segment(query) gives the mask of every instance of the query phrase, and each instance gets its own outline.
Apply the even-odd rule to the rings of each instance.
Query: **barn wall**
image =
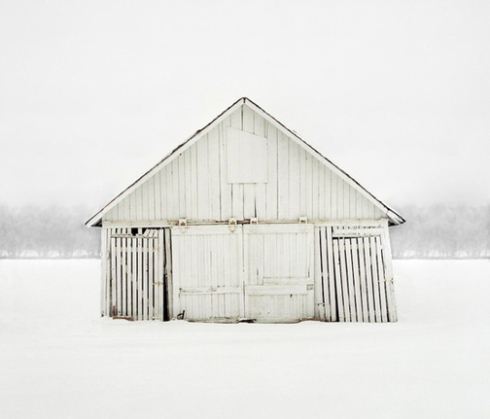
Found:
[[[316,288],[315,293],[318,310],[317,317],[330,322],[397,322],[397,316],[394,292],[392,261],[387,221],[383,220],[378,222],[358,224],[354,222],[350,224],[346,223],[339,224],[331,223],[315,225],[315,260]]]
[[[190,221],[228,221],[231,217],[240,220],[256,217],[261,221],[296,220],[302,215],[312,220],[361,219],[377,219],[386,217],[381,210],[279,130],[247,106],[243,105],[198,141],[129,195],[104,216],[103,222],[149,222],[174,221],[183,217]],[[264,162],[267,166],[268,183],[229,184],[227,175],[226,146],[227,126],[267,138],[267,158]]]
[[[101,287],[101,315],[115,317],[120,316],[130,318],[134,320],[163,320],[172,316],[171,304],[172,300],[171,282],[172,274],[171,237],[169,228],[152,229],[110,228],[102,228]]]

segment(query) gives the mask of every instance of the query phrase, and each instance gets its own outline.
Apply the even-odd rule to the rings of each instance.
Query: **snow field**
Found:
[[[490,261],[395,261],[395,288],[400,320],[397,324],[330,324],[315,322],[287,325],[241,324],[201,324],[182,322],[135,322],[99,318],[99,260],[22,261],[2,260],[0,264],[0,418],[276,418],[490,418]]]

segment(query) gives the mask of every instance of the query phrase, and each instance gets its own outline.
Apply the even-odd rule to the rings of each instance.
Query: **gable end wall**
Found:
[[[242,106],[130,194],[103,216],[103,223],[172,223],[183,217],[190,222],[226,222],[231,218],[245,220],[255,216],[262,221],[296,221],[302,215],[313,221],[367,219],[379,219],[387,217],[380,209],[356,190],[336,175],[316,158],[246,105]],[[229,184],[227,174],[227,126],[267,138],[267,159],[262,159],[267,166],[267,183]]]

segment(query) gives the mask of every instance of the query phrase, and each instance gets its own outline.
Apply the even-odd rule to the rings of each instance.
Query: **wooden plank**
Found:
[[[110,307],[109,316],[112,317],[117,314],[116,297],[117,299],[116,293],[117,289],[116,288],[116,251],[115,246],[116,242],[115,239],[111,238],[111,271],[110,292],[111,296],[110,303]]]
[[[325,321],[326,311],[323,295],[323,272],[321,248],[322,244],[321,235],[321,229],[316,227],[314,231],[315,243],[315,270],[314,268],[315,276],[315,303],[314,305],[315,309],[314,318],[322,320],[320,321]]]
[[[137,246],[136,250],[137,254],[137,275],[136,273],[137,283],[138,296],[137,303],[137,316],[138,320],[144,320],[143,313],[144,315],[143,305],[143,301],[144,297],[143,292],[143,260],[142,249],[143,243],[141,238],[136,238]],[[139,233],[141,233],[141,229],[139,229]]]
[[[333,249],[335,268],[336,293],[337,297],[337,304],[339,317],[339,321],[342,322],[350,321],[350,316],[351,315],[347,316],[348,310],[348,296],[346,299],[347,291],[344,289],[345,283],[342,278],[343,273],[346,268],[342,269],[343,249],[340,248],[340,244],[338,239],[335,240],[333,240]]]
[[[229,293],[236,294],[241,294],[241,289],[238,287],[219,287],[187,287],[181,288],[181,293],[192,294],[225,294]],[[218,316],[213,316],[216,317]]]
[[[223,123],[218,126],[218,130],[220,145],[220,194],[221,198],[220,205],[220,212],[221,210],[220,220],[225,221],[229,220],[231,218],[232,210],[232,201],[231,203],[232,191],[231,184],[228,183],[227,164],[226,158],[227,154],[226,139],[225,128],[230,125],[230,121],[228,117]]]
[[[376,246],[376,255],[378,271],[379,288],[380,298],[381,316],[383,323],[388,321],[387,311],[386,282],[385,277],[385,273],[383,267],[383,262],[381,254],[381,241],[379,236],[375,238]]]
[[[313,198],[312,197],[313,193],[312,186],[313,182],[312,177],[312,163],[313,159],[310,153],[305,153],[305,198],[306,202],[305,209],[306,215],[310,220],[313,219],[313,209],[312,202]]]
[[[181,156],[174,161],[177,163],[178,177],[178,186],[179,208],[179,218],[187,218],[188,216],[186,212],[187,210],[187,194],[188,192],[186,186],[186,164],[185,157],[182,153]]]
[[[163,308],[162,301],[164,285],[163,280],[163,270],[164,262],[162,257],[163,253],[163,230],[159,229],[157,232],[157,240],[155,244],[154,253],[154,260],[153,292],[153,318],[156,320],[163,320],[162,314],[163,312]]]
[[[182,248],[178,234],[178,228],[171,228],[172,238],[172,266],[173,270],[172,283],[173,292],[172,290],[173,298],[173,318],[176,319],[180,312],[180,295],[179,286],[180,288],[179,279],[180,273],[182,268],[181,265],[184,261],[181,261],[181,255],[184,249]]]
[[[159,170],[155,175],[155,220],[168,219],[167,188],[167,182],[164,170]]]
[[[193,176],[196,170],[196,148],[202,143],[203,137],[196,144],[191,147],[184,153],[181,156],[177,161],[179,162],[179,195],[180,205],[185,204],[185,211],[180,213],[179,218],[185,218],[189,220],[197,219],[197,210],[200,205],[199,198],[197,195],[196,176]],[[182,178],[182,168],[184,173]]]
[[[120,247],[121,255],[121,265],[122,270],[121,274],[122,274],[121,278],[122,292],[122,302],[121,306],[122,312],[120,313],[124,316],[127,316],[127,265],[126,259],[127,251],[126,238],[121,238],[120,241],[121,249]]]
[[[267,183],[261,183],[263,182],[255,184],[255,213],[259,220],[265,220],[267,216],[266,205],[266,187]],[[254,134],[260,137],[266,138],[266,121],[256,113],[254,113]],[[267,140],[266,147],[266,151],[264,155],[257,156],[257,164],[264,165],[266,166],[267,177],[269,172],[268,163],[268,154],[269,148]],[[268,176],[266,180],[269,181]]]
[[[338,178],[337,189],[337,218],[342,219],[347,219],[349,218],[345,211],[345,201],[344,194],[345,190],[344,187],[344,183],[342,179]]]
[[[316,279],[310,280],[309,276],[280,277],[262,277],[262,266],[265,261],[262,256],[263,252],[263,247],[262,242],[258,242],[257,246],[254,246],[255,260],[261,270],[260,274],[261,274],[259,283],[266,285],[294,285],[300,282],[306,285],[316,285]],[[309,251],[305,251],[301,257],[305,257],[309,255]]]
[[[244,199],[243,184],[232,184],[232,217],[242,220],[244,219]],[[243,107],[242,107],[230,115],[230,123],[231,127],[237,129],[242,130],[242,117]]]
[[[347,275],[348,290],[349,298],[349,305],[351,317],[351,321],[358,321],[358,314],[356,306],[356,296],[354,283],[353,272],[352,260],[351,243],[350,239],[346,238],[344,241],[346,259]]]
[[[356,190],[346,183],[347,187],[348,187],[349,201],[349,218],[353,219],[360,218],[357,214],[357,198],[358,194]]]
[[[370,248],[370,259],[372,270],[372,282],[373,286],[374,306],[376,322],[382,322],[381,308],[380,303],[379,276],[378,274],[376,244],[374,236],[369,238]]]
[[[160,253],[160,273],[159,280],[162,284],[159,290],[160,298],[160,319],[163,321],[171,319],[170,313],[172,309],[169,304],[170,298],[169,292],[170,288],[169,280],[167,272],[167,267],[170,254],[167,251],[167,235],[169,229],[164,228],[160,230],[159,243]]]
[[[143,295],[143,299],[142,303],[143,307],[143,320],[149,320],[148,315],[149,311],[148,302],[149,289],[148,284],[148,269],[149,265],[148,260],[149,253],[148,250],[148,239],[142,239],[142,248],[140,249],[142,254],[142,275],[143,281],[142,285]]]
[[[146,199],[144,204],[147,204],[146,215],[144,218],[147,220],[154,220],[155,218],[155,197],[154,178],[152,177],[148,179],[148,181],[143,185],[146,185],[145,190],[147,198],[147,202]]]
[[[317,219],[325,219],[326,211],[326,198],[325,175],[325,166],[319,162],[318,167],[318,215]]]
[[[319,173],[318,166],[318,159],[311,159],[312,167],[312,179],[311,177],[312,185],[312,219],[315,220],[319,219],[319,187],[318,182],[319,178],[318,171]]]
[[[155,274],[154,270],[155,252],[155,244],[159,243],[153,240],[148,240],[148,282],[147,280],[148,286],[148,320],[153,320],[154,312],[154,302]]]
[[[132,316],[132,305],[131,307],[132,302],[131,279],[131,251],[132,253],[131,244],[131,239],[125,238],[125,245],[126,249],[125,253],[125,260],[126,282],[126,316]],[[124,232],[129,231],[129,229],[125,229]]]
[[[166,215],[165,219],[177,219],[177,213],[176,209],[177,205],[177,200],[174,194],[173,189],[173,182],[174,184],[172,169],[172,165],[168,165],[166,168],[162,169],[162,182],[165,181],[165,194],[162,200],[166,204],[164,208],[162,208],[162,214]]]
[[[208,137],[208,161],[209,185],[210,219],[214,221],[221,221],[221,189],[220,168],[221,164],[220,159],[220,146],[218,129],[217,128],[209,132]]]
[[[332,173],[331,174],[331,213],[330,218],[333,219],[338,219],[338,201],[338,188],[339,178]]]
[[[332,231],[331,227],[324,227],[327,247],[327,262],[328,264],[327,273],[329,293],[329,300],[331,320],[330,321],[334,322],[338,321],[337,312],[337,294],[341,289],[337,289],[334,274],[334,257],[332,245]]]
[[[197,176],[193,179],[193,183],[197,181],[197,201],[192,203],[192,205],[199,209],[195,217],[200,220],[210,220],[209,184],[208,150],[208,140],[207,136],[203,136],[196,144],[197,162],[197,166],[193,169],[197,171]]]
[[[240,317],[249,317],[248,300],[245,294],[245,286],[248,280],[249,272],[249,253],[250,239],[249,235],[246,235],[244,226],[240,226],[234,234],[238,234],[242,237],[238,242],[238,252],[234,252],[232,258],[230,258],[230,264],[227,268],[228,272],[233,272],[233,266],[238,266],[239,272],[239,286],[242,291],[242,295],[239,299],[239,312]]]
[[[308,217],[306,190],[306,159],[305,152],[302,148],[298,148],[299,162],[299,210],[300,216],[304,217]]]
[[[303,241],[298,240],[297,243],[300,249],[306,253],[305,258],[308,259],[309,254],[309,262],[305,273],[309,273],[309,280],[312,281],[314,280],[314,236],[314,230],[312,227],[306,235],[300,234],[304,237]],[[306,308],[302,308],[297,311],[306,314],[306,318],[314,318],[314,291],[313,287],[307,286]],[[298,276],[301,278],[301,273],[303,272],[298,272]],[[301,226],[300,226],[302,230],[306,226]],[[304,240],[306,240],[306,247],[304,241]],[[304,318],[302,314],[300,318]],[[298,298],[298,304],[300,301]],[[301,269],[300,267],[297,269]]]
[[[384,235],[381,235],[382,250],[382,254],[385,267],[386,282],[388,303],[388,321],[392,322],[396,322],[398,320],[397,316],[396,303],[394,292],[394,276],[392,264],[392,255],[390,242],[389,237],[389,230],[386,224]]]
[[[365,271],[365,279],[367,294],[367,300],[368,314],[369,322],[375,322],[376,320],[374,299],[374,295],[372,277],[372,271],[370,251],[370,239],[366,237],[362,239],[363,245],[363,251]]]
[[[325,321],[331,321],[331,309],[329,297],[329,285],[327,254],[326,247],[326,243],[325,230],[321,227],[316,228],[318,232],[319,262],[319,266],[318,266],[321,271],[321,288],[318,290],[321,292],[324,311]]]
[[[268,182],[266,186],[266,215],[267,220],[273,220],[278,219],[278,191],[277,187],[278,167],[277,158],[278,148],[277,129],[270,124],[267,124],[266,135],[268,139],[268,149],[267,153],[268,161]]]
[[[290,219],[289,208],[289,155],[288,138],[281,134],[278,138],[278,176],[277,180],[278,186],[278,217],[282,219]]]
[[[121,239],[117,238],[115,239],[116,243],[115,245],[116,257],[116,282],[115,280],[117,290],[116,294],[117,302],[117,314],[118,316],[122,315],[122,277],[121,246]],[[120,232],[120,229],[117,230]]]
[[[357,243],[359,262],[359,276],[361,297],[363,318],[363,322],[369,322],[370,320],[368,312],[368,296],[366,280],[365,256],[364,251],[364,245],[363,238],[356,238]]]
[[[324,167],[323,172],[324,170],[325,183],[324,187],[325,201],[325,206],[324,211],[321,215],[326,219],[332,218],[332,188],[331,171],[326,167]]]
[[[152,235],[149,239],[149,272],[148,276],[149,278],[148,284],[149,288],[149,320],[159,320],[159,310],[158,312],[159,302],[158,290],[162,286],[157,284],[160,282],[158,263],[159,261],[159,241],[158,243],[159,230],[151,230]]]
[[[343,218],[347,218],[349,219],[354,218],[351,216],[350,209],[350,193],[351,189],[349,184],[348,183],[344,181],[343,184]]]
[[[274,295],[291,295],[289,294],[298,295],[308,295],[307,286],[308,285],[249,285],[245,287],[245,291],[247,295],[258,295],[263,296]]]
[[[185,207],[181,209],[181,202],[179,182],[179,164],[180,158],[172,161],[171,171],[172,187],[171,185],[172,191],[172,218],[177,219],[182,218],[182,212],[185,212]],[[182,185],[183,188],[186,185]]]
[[[288,176],[289,182],[289,209],[288,213],[290,219],[298,219],[302,213],[300,211],[300,164],[299,160],[300,156],[299,152],[300,150],[299,146],[292,141],[288,140],[289,150],[289,172]]]
[[[360,283],[359,272],[359,251],[356,238],[351,238],[352,263],[353,269],[354,286],[355,292],[355,302],[356,306],[357,320],[361,322],[368,320],[364,318],[364,314],[362,302],[362,296]]]
[[[137,239],[135,238],[130,239],[132,251],[131,249],[131,281],[132,295],[131,299],[132,311],[132,316],[134,320],[138,320],[138,302],[137,304],[138,299],[137,276],[137,266],[138,268],[137,259]]]
[[[349,280],[348,276],[347,267],[347,263],[346,246],[345,239],[339,239],[339,252],[340,258],[342,290],[343,294],[343,300],[345,315],[345,321],[350,322],[355,319],[355,313],[351,312],[350,291]]]
[[[169,228],[164,229],[165,233],[165,260],[166,264],[165,267],[166,283],[167,291],[164,295],[163,301],[165,304],[165,295],[168,299],[168,318],[171,319],[175,318],[174,305],[174,298],[173,265],[173,247],[171,233],[171,229]]]
[[[334,229],[333,233],[333,237],[363,237],[378,236],[385,231],[381,228],[360,228],[356,229],[350,228],[343,228],[342,230],[338,229]]]
[[[162,183],[162,175],[161,171],[157,171],[154,176],[154,187],[155,199],[154,203],[155,207],[155,216],[154,220],[160,220],[168,218],[162,214],[162,207],[166,207],[166,203],[164,203],[165,195],[165,183]]]
[[[243,185],[244,213],[244,218],[249,219],[256,216],[255,205],[255,184],[251,183],[246,183]],[[254,130],[254,112],[247,106],[242,106],[242,131],[253,134]],[[253,167],[249,168],[241,168],[247,170],[257,170]],[[250,154],[254,152],[253,150],[250,150]]]

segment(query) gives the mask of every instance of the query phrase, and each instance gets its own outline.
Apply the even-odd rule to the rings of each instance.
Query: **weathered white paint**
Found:
[[[234,321],[244,318],[259,321],[294,321],[313,318],[328,321],[396,321],[396,314],[387,223],[400,224],[404,220],[284,126],[252,102],[244,98],[233,105],[136,182],[90,220],[88,226],[102,222],[102,260],[101,311],[103,315],[132,317],[139,320],[173,318],[207,321]],[[238,224],[232,227],[228,225],[233,218]],[[130,231],[135,228],[139,231],[136,237]]]
[[[173,283],[174,315],[193,320],[235,321],[244,318],[260,321],[295,321],[314,317],[313,225],[245,225],[231,229],[227,226],[172,227]]]
[[[164,320],[165,289],[164,284],[164,269],[168,265],[164,243],[165,239],[165,233],[163,229],[149,229],[144,232],[140,228],[135,236],[131,234],[131,229],[119,228],[115,229],[103,228],[102,233],[102,240],[104,244],[102,251],[103,268],[102,273],[102,300],[101,309],[102,315],[127,317],[136,320]]]
[[[319,225],[295,224],[189,226],[160,229],[138,229],[136,237],[126,228],[103,228],[102,287],[101,311],[103,315],[131,317],[138,320],[177,318],[180,313],[184,319],[203,321],[236,321],[243,318],[269,322],[302,320],[313,318],[329,321],[384,322],[397,320],[387,222],[358,225],[351,223]],[[164,313],[165,302],[168,298],[168,312]]]
[[[261,135],[257,135],[241,130],[228,127],[226,130],[227,162],[227,177],[228,183],[267,183],[267,139]]]
[[[185,218],[190,222],[226,222],[232,217],[241,220],[256,217],[261,221],[296,220],[301,216],[306,216],[310,221],[373,219],[379,219],[388,217],[377,205],[306,150],[301,147],[274,124],[266,120],[247,105],[242,105],[191,146],[177,156],[172,162],[161,169],[104,215],[103,223],[127,222],[148,224],[165,220],[170,224],[181,218]],[[244,138],[236,136],[231,139],[232,143],[246,139],[258,144],[253,148],[244,148],[242,153],[238,154],[235,146],[230,150],[230,134],[242,131]],[[241,157],[248,163],[253,156],[247,175],[245,166],[240,163]],[[243,183],[235,183],[239,176],[249,176],[242,179]]]
[[[180,316],[190,320],[237,320],[243,316],[243,255],[242,251],[243,241],[241,228],[232,233],[227,226],[201,226],[197,227],[172,227],[173,286],[173,295],[174,317]]]
[[[243,225],[244,239],[244,264],[246,271],[244,288],[245,294],[245,317],[260,321],[293,321],[314,318],[314,255],[313,224],[298,224],[296,225]]]
[[[315,235],[316,245],[319,250],[321,261],[320,267],[323,284],[326,321],[337,321],[337,313],[339,321],[378,322],[397,321],[396,309],[393,288],[393,275],[387,223],[383,227],[373,224],[371,229],[366,225],[354,229],[352,225],[347,228],[343,226],[328,225],[319,228],[319,234]]]

